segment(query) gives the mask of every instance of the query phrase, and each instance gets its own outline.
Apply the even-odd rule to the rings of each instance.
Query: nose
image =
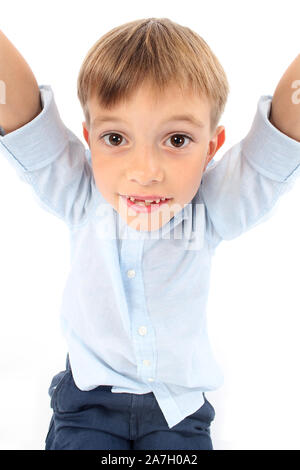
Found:
[[[134,152],[131,160],[130,166],[127,170],[127,177],[129,181],[137,183],[142,186],[146,186],[156,182],[162,182],[164,177],[164,172],[162,167],[161,160],[159,153],[154,151],[153,147],[139,146]]]

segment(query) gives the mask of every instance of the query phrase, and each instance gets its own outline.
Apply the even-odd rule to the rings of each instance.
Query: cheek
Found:
[[[93,173],[95,182],[97,186],[103,195],[110,193],[115,190],[115,188],[119,180],[120,180],[118,171],[112,164],[106,161],[102,158],[97,159],[95,158],[92,164]]]
[[[92,167],[93,169],[94,177],[98,179],[102,177],[106,178],[104,177],[110,172],[111,168],[111,166],[107,160],[108,159],[104,159],[101,155],[95,155],[92,159]]]
[[[179,186],[181,186],[182,191],[186,196],[188,198],[193,197],[200,185],[202,177],[204,164],[200,160],[193,164],[183,166],[180,173],[180,177],[178,180]]]
[[[119,170],[120,163],[119,162],[117,158],[113,158],[113,156],[108,156],[103,153],[98,152],[97,154],[96,151],[92,157],[92,165],[95,172],[99,173],[112,174],[116,174]]]
[[[198,157],[190,160],[191,161],[186,161],[184,165],[181,166],[179,174],[180,174],[182,179],[183,177],[184,179],[192,182],[201,179],[202,173],[203,173],[204,163],[203,159],[202,158],[197,156]]]

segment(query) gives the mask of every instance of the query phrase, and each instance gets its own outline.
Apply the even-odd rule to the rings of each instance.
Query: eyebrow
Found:
[[[162,122],[162,124],[164,124],[168,122],[180,121],[184,121],[201,128],[205,126],[205,124],[201,121],[200,121],[191,114],[182,114],[178,115],[174,115],[169,117],[169,118]],[[116,116],[98,116],[98,117],[94,119],[92,123],[92,127],[94,127],[99,124],[103,122],[118,122],[128,124],[126,121],[121,119]]]

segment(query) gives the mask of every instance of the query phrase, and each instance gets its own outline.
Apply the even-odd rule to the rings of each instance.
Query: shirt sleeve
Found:
[[[76,225],[84,223],[94,207],[99,195],[96,187],[90,162],[90,152],[77,137],[64,124],[61,119],[55,102],[52,88],[48,85],[39,85],[42,110],[34,119],[23,126],[5,135],[0,135],[0,152],[5,156],[15,169],[18,175],[22,181],[31,185],[35,199],[41,207],[60,218],[70,227]]]
[[[263,95],[259,99],[255,116],[250,130],[246,137],[227,151],[222,158],[206,168],[200,186],[207,214],[209,231],[215,245],[223,239],[228,240],[235,238],[256,225],[270,218],[275,210],[280,197],[291,189],[300,173],[300,143],[279,131],[269,120],[272,99],[271,95]]]

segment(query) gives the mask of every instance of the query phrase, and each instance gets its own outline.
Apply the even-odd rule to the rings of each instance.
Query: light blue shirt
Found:
[[[217,389],[223,382],[222,372],[212,352],[207,332],[206,311],[212,257],[220,241],[233,239],[269,217],[281,195],[291,188],[300,171],[300,143],[280,132],[268,120],[272,96],[260,96],[251,129],[246,137],[227,151],[219,161],[215,161],[207,167],[194,199],[156,232],[139,232],[128,226],[96,188],[92,172],[90,151],[63,123],[58,112],[51,87],[47,85],[39,85],[43,109],[37,117],[22,127],[0,138],[1,152],[15,168],[22,181],[31,185],[34,197],[42,207],[65,222],[69,230],[71,249],[71,266],[61,303],[61,326],[67,343],[74,380],[80,390],[89,390],[101,385],[112,385],[112,393],[141,393],[153,392],[169,427],[173,427],[187,416],[195,412],[204,402],[203,392]]]

